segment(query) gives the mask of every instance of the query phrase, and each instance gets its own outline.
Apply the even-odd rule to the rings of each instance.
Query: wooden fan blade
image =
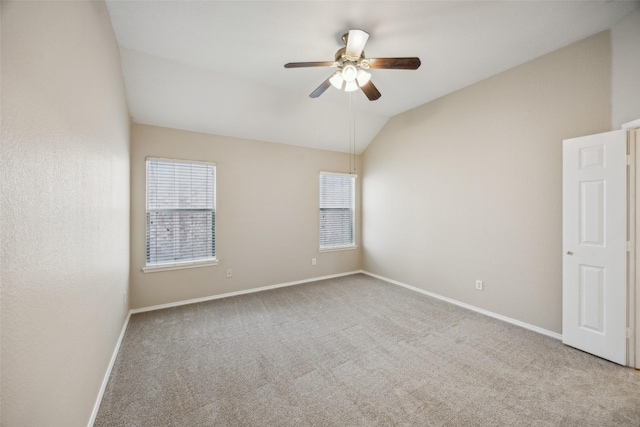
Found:
[[[381,94],[371,80],[364,85],[365,86],[360,87],[360,88],[370,101],[374,101],[380,98]]]
[[[330,80],[331,76],[328,78],[309,95],[312,98],[316,98],[323,94],[331,85]]]
[[[407,57],[405,58],[377,58],[369,59],[369,65],[371,69],[399,69],[414,70],[420,67],[421,63],[420,59],[416,57]]]
[[[354,59],[360,58],[361,54],[368,39],[369,34],[364,31],[355,29],[349,31],[347,39],[346,52],[345,50],[346,55]]]
[[[286,68],[293,68],[314,67],[330,67],[335,63],[332,61],[325,61],[321,62],[300,62],[288,63],[283,66]]]

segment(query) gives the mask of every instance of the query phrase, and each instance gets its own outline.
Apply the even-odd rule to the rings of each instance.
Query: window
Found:
[[[356,175],[321,172],[320,177],[320,250],[329,250],[355,248],[355,183]]]
[[[146,271],[216,264],[215,233],[215,185],[216,167],[213,163],[147,158],[146,163],[146,205]]]

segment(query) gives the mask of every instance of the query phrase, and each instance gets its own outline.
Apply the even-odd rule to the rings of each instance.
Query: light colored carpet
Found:
[[[357,275],[146,313],[132,316],[94,425],[99,426],[575,426],[640,426],[640,373],[565,346],[557,340],[464,309],[364,275]]]

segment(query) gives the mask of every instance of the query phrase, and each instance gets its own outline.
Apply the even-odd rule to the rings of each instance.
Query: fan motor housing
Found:
[[[348,64],[351,64],[359,68],[364,65],[363,69],[367,66],[362,62],[369,62],[365,60],[364,50],[361,54],[359,58],[354,59],[346,55],[346,47],[345,47],[338,50],[335,55],[336,67],[341,68]]]

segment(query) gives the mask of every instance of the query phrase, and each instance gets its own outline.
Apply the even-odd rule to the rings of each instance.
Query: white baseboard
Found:
[[[471,310],[475,312],[507,322],[533,331],[562,341],[562,335],[524,322],[483,309],[449,298],[437,294],[391,279],[366,271],[362,271],[362,273],[399,286],[412,290],[437,299]]]
[[[98,395],[89,421],[88,423],[88,427],[92,427],[94,425],[99,409],[100,405],[110,377],[111,372],[116,360],[122,342],[128,325],[131,314],[130,310],[122,327],[121,332],[116,344],[115,348],[113,352],[109,363]]]
[[[158,305],[134,309],[129,312],[132,314],[157,310],[208,301],[235,296],[247,294],[285,287],[323,280],[339,277],[362,273],[362,270],[336,274],[290,282],[249,289],[245,290],[227,293],[210,296],[192,299]]]

